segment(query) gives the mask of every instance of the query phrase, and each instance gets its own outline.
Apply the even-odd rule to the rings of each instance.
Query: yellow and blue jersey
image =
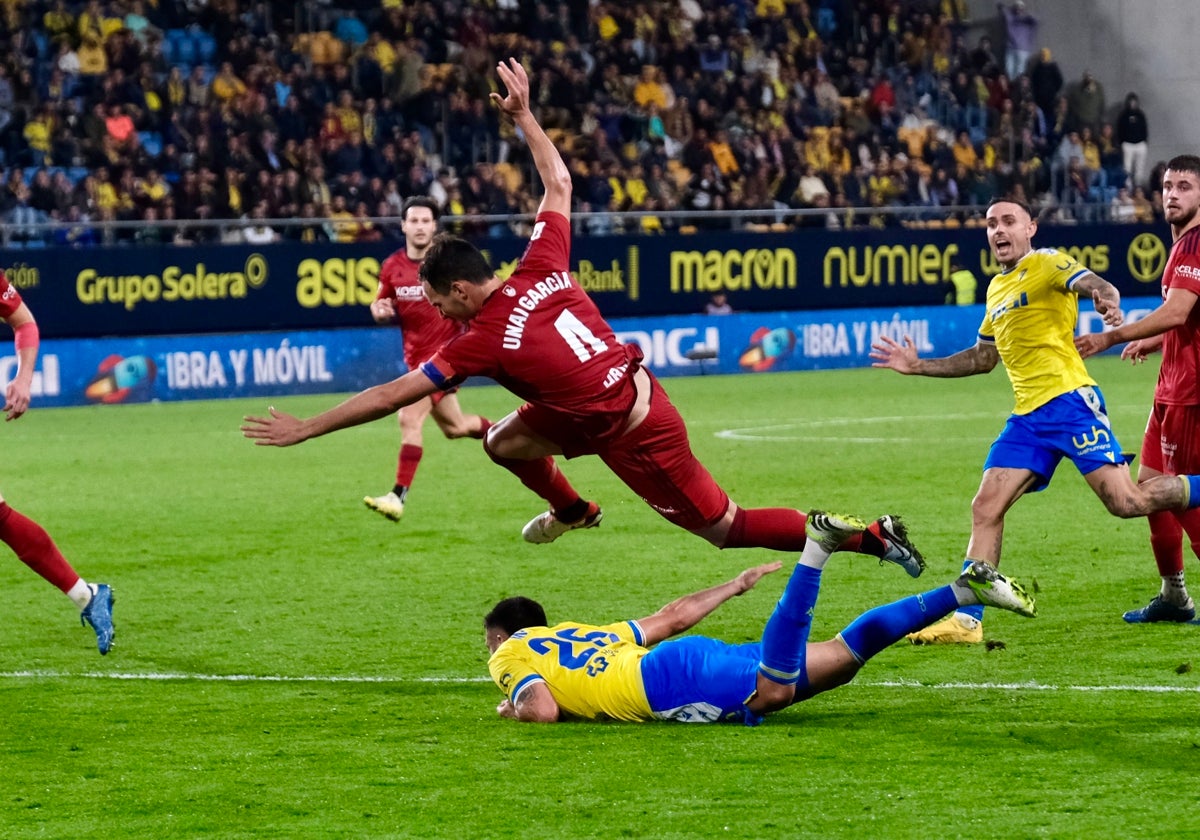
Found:
[[[644,634],[635,620],[598,626],[567,622],[550,627],[526,628],[515,633],[498,647],[487,663],[493,680],[514,704],[524,689],[537,682],[545,683],[563,713],[569,716],[593,720],[607,718],[626,721],[641,721],[653,719],[640,672],[640,662],[647,652]]]
[[[1013,414],[1027,414],[1057,397],[1087,385],[1094,385],[1074,344],[1075,325],[1078,317],[1078,298],[1072,286],[1090,271],[1068,255],[1054,249],[1036,249],[1027,254],[1011,268],[995,276],[989,284],[986,297],[986,312],[978,334],[979,340],[995,345],[1012,384],[1016,402]]]

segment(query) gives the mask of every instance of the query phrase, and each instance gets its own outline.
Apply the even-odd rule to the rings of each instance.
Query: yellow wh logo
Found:
[[[1076,436],[1072,436],[1072,444],[1079,450],[1083,450],[1094,447],[1101,443],[1108,443],[1111,439],[1111,435],[1107,430],[1093,426],[1090,435]]]

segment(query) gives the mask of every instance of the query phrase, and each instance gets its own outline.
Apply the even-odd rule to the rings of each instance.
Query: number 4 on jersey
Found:
[[[587,362],[590,358],[603,352],[607,349],[604,343],[591,332],[569,309],[565,309],[554,322],[557,330],[581,362]]]

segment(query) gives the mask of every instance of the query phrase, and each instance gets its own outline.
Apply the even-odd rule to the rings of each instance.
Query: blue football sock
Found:
[[[878,653],[906,636],[929,625],[958,608],[956,594],[950,584],[931,591],[904,598],[898,601],[874,608],[861,615],[840,633],[840,637],[852,654],[861,662],[865,662]]]
[[[765,626],[762,641],[762,657],[759,667],[760,672],[773,681],[787,685],[795,684],[800,681],[804,668],[807,641],[811,626],[812,615],[820,588],[821,570],[797,564],[780,599]]]

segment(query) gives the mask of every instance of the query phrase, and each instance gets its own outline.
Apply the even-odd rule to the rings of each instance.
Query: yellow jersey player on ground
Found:
[[[1003,270],[988,284],[986,311],[975,346],[943,358],[920,359],[913,341],[906,336],[903,345],[885,336],[871,346],[875,367],[934,377],[959,377],[990,372],[1002,361],[1012,384],[1017,405],[988,453],[979,489],[972,503],[972,528],[964,565],[981,562],[999,565],[1005,513],[1023,494],[1045,489],[1062,457],[1069,457],[1113,516],[1141,517],[1158,510],[1179,510],[1200,506],[1200,476],[1161,477],[1136,485],[1110,424],[1102,394],[1088,374],[1073,341],[1080,297],[1089,297],[1107,326],[1118,326],[1122,321],[1119,293],[1115,287],[1061,251],[1031,248],[1038,225],[1024,202],[1004,198],[992,200],[986,212],[988,245]],[[982,607],[968,607],[908,638],[915,643],[982,642]]]
[[[643,721],[738,722],[754,726],[766,714],[849,682],[867,660],[912,631],[936,621],[962,605],[990,604],[1031,617],[1037,613],[1033,601],[1017,583],[1007,580],[987,564],[975,564],[951,584],[867,611],[831,641],[807,642],[824,566],[832,552],[866,526],[860,520],[813,511],[808,518],[808,540],[780,599],[767,622],[761,642],[734,645],[699,635],[664,641],[694,626],[722,603],[751,589],[763,576],[780,568],[779,562],[750,568],[724,584],[679,598],[646,618],[599,626],[569,622],[548,626],[545,611],[537,602],[520,596],[503,600],[483,619],[491,676],[506,696],[496,711],[503,716],[525,722],[554,722],[564,719]]]

